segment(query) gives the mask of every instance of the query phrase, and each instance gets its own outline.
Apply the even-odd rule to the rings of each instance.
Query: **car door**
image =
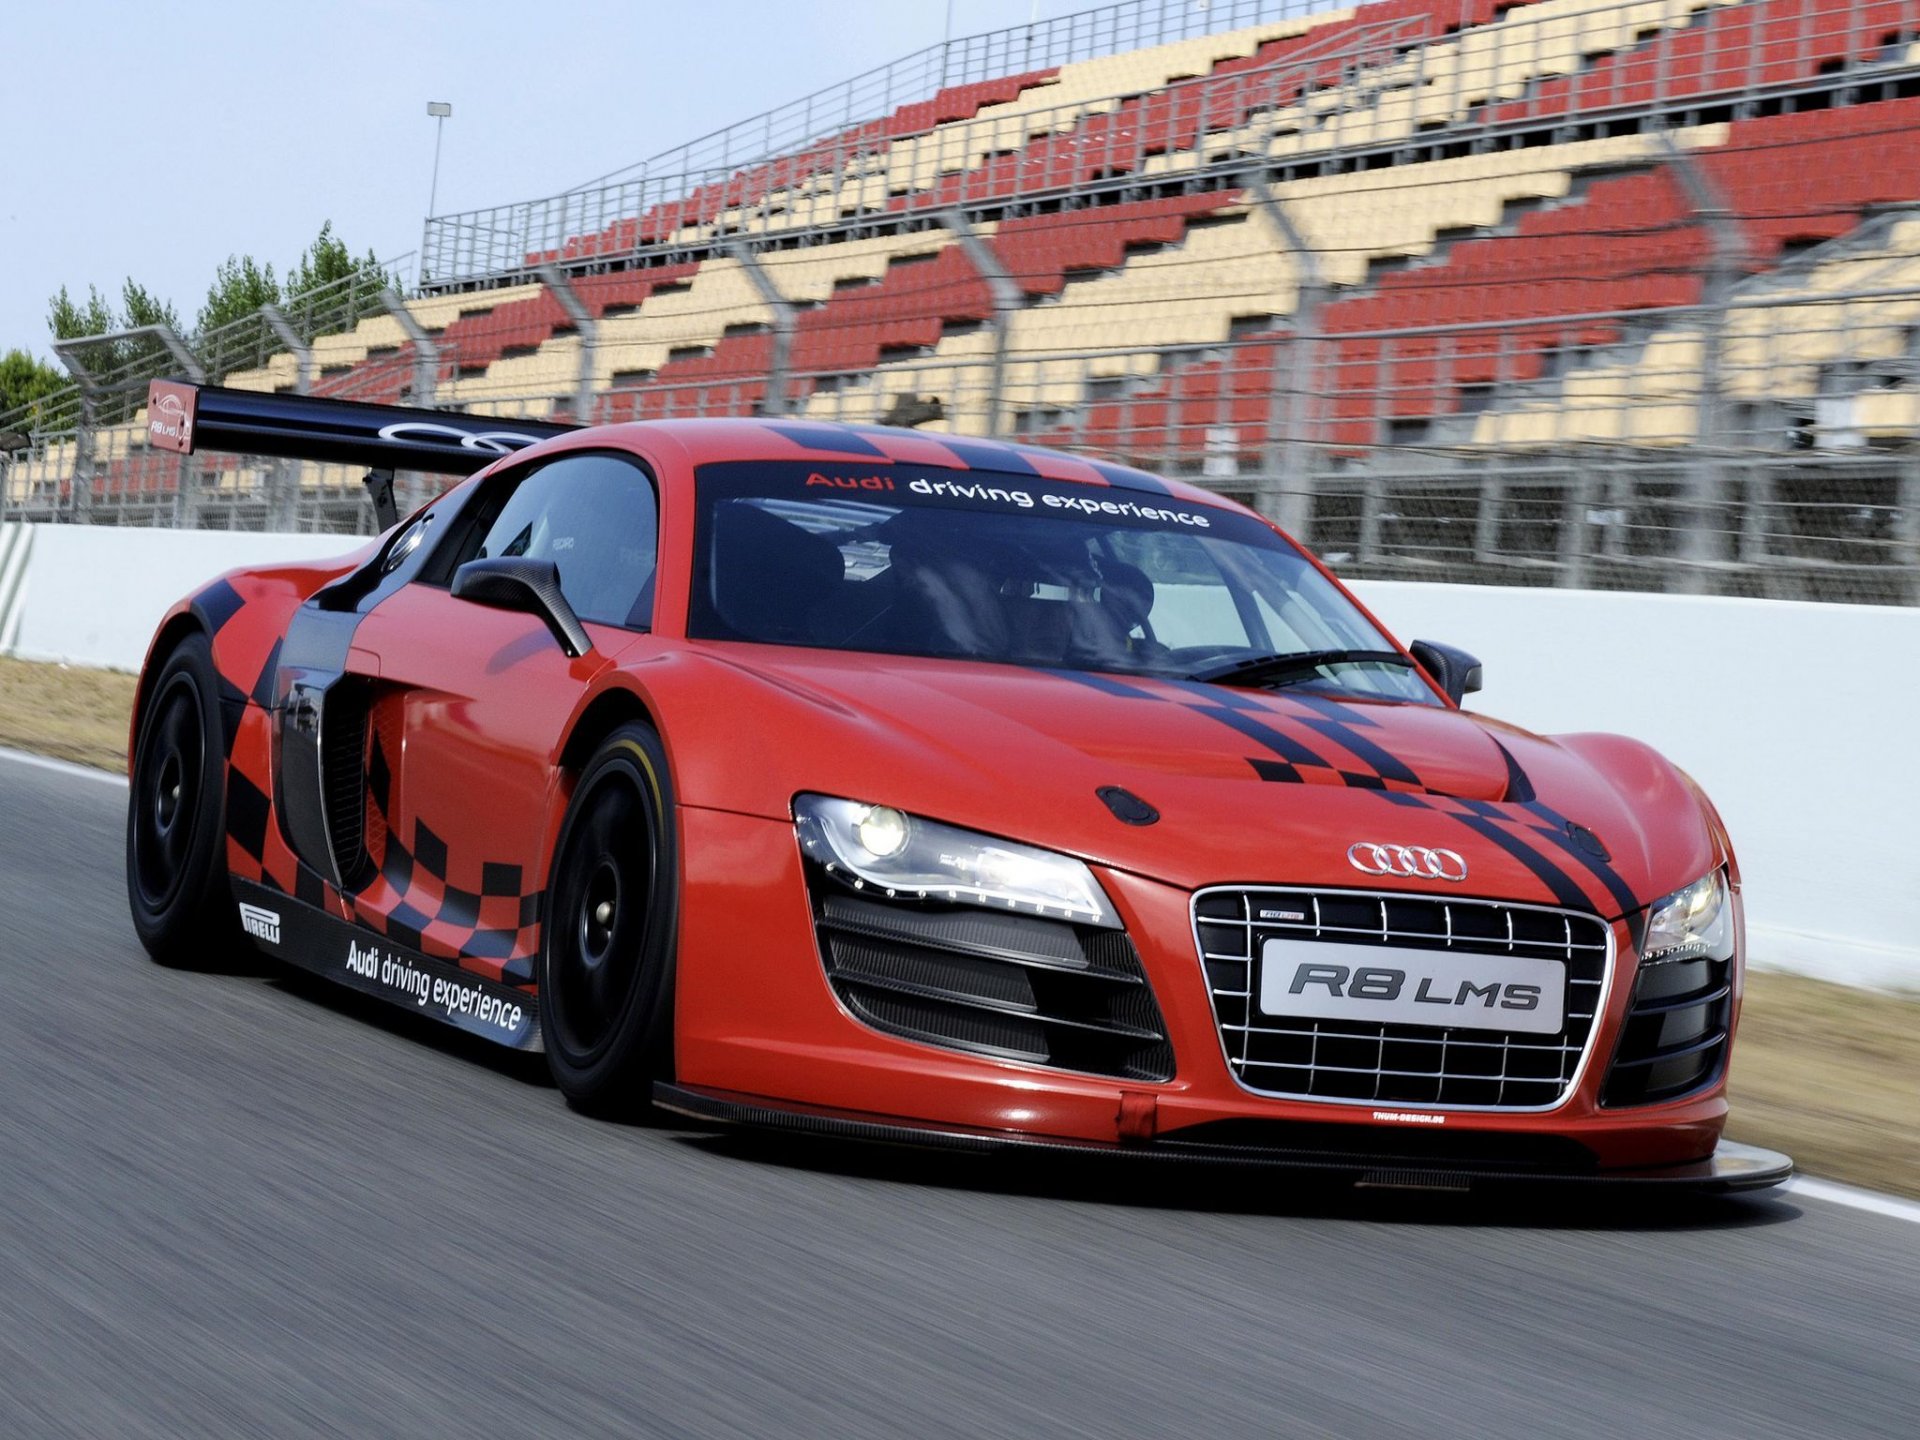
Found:
[[[372,609],[355,635],[348,671],[367,677],[368,717],[365,884],[353,896],[359,919],[430,955],[457,957],[488,978],[528,981],[537,946],[559,780],[553,758],[591,680],[650,625],[657,551],[657,498],[649,473],[631,456],[598,451],[568,453],[495,476],[414,579]],[[586,655],[569,657],[540,616],[454,597],[451,582],[461,563],[506,555],[553,561],[564,594],[594,643]]]

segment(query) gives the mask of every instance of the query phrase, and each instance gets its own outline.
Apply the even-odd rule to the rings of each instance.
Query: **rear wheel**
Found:
[[[142,715],[130,785],[127,834],[127,880],[132,921],[143,944],[155,961],[172,966],[204,966],[226,961],[241,940],[230,899],[225,854],[224,753],[217,679],[207,638],[196,633],[183,640],[166,659]]]
[[[651,727],[624,725],[603,742],[582,772],[564,819],[552,866],[538,977],[542,1033],[550,1068],[560,1089],[576,1107],[598,1114],[640,1114],[649,1103],[651,1080],[670,1074],[673,959],[676,933],[678,880],[671,783],[663,747]]]

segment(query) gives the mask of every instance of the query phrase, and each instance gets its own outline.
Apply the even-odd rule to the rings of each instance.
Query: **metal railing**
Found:
[[[750,166],[642,174],[590,189],[429,220],[422,245],[423,284],[431,291],[522,282],[546,262],[600,269],[709,248],[743,235],[762,241],[806,231],[909,225],[957,202],[1025,200],[1081,188],[1090,175],[1146,174],[1149,158],[1193,149],[1192,117],[1230,106],[1241,117],[1273,112],[1321,70],[1355,76],[1391,62],[1417,35],[1415,23],[1405,18],[1363,26],[1337,27],[1298,56],[1256,70],[1155,86],[1157,113],[1142,126],[1115,126],[1107,120],[1122,105],[1142,108],[1136,92],[1048,106],[1021,104],[1000,112],[890,135],[858,127]],[[1055,137],[1058,153],[1032,173],[986,182],[985,197],[950,192],[991,160],[1024,150],[1037,137]]]
[[[759,239],[907,224],[947,206],[1029,204],[1048,195],[1240,166],[1257,157],[1317,168],[1370,164],[1418,146],[1495,143],[1504,132],[1606,131],[1624,116],[1677,119],[1709,112],[1756,113],[1807,89],[1831,89],[1840,73],[1868,86],[1909,65],[1920,26],[1892,29],[1865,0],[1753,0],[1694,8],[1596,0],[1516,6],[1489,23],[1450,32],[1448,0],[1426,13],[1332,19],[1271,64],[1047,106],[1045,89],[977,116],[895,133],[853,126],[745,158],[680,165],[683,153],[563,194],[429,219],[422,245],[423,284],[434,290],[519,282],[542,262],[605,269],[691,252],[743,235]],[[1767,43],[1757,46],[1737,21],[1764,8]],[[1308,6],[1262,6],[1261,21],[1299,15]],[[1231,6],[1213,13],[1221,31],[1242,23]]]
[[[1304,17],[1329,8],[1330,0],[1210,0],[1204,7],[1187,0],[1122,0],[1003,29],[950,39],[545,198],[514,206],[494,207],[429,218],[422,247],[423,271],[437,285],[469,277],[460,267],[479,257],[503,252],[517,268],[521,254],[490,247],[483,236],[542,236],[540,243],[523,246],[521,253],[559,247],[569,236],[590,232],[567,224],[597,228],[642,211],[618,206],[656,203],[678,187],[722,180],[737,169],[840,140],[853,155],[852,132],[947,90],[1275,21]],[[538,223],[519,218],[538,213]]]
[[[1526,149],[1555,184],[1509,186],[1468,230],[1437,196],[1458,183],[1450,166],[1496,161],[1539,116],[1482,112],[1471,143],[1448,131],[1381,137],[1381,80],[1394,65],[1444,72],[1427,45],[1319,89],[1338,165],[1301,182],[1287,108],[1228,113],[1237,147],[1218,147],[1196,126],[1177,152],[1126,139],[1136,160],[1189,156],[1146,194],[1198,191],[1205,224],[1256,224],[1294,278],[1232,289],[1182,242],[1146,292],[1105,291],[1103,303],[1063,311],[1082,275],[1060,273],[1028,294],[982,241],[989,203],[931,213],[949,232],[918,248],[966,258],[954,273],[979,296],[927,311],[947,317],[940,342],[832,370],[792,362],[836,311],[788,302],[777,286],[782,232],[728,237],[724,254],[756,275],[756,301],[727,300],[703,316],[678,298],[663,367],[621,370],[650,312],[611,322],[591,286],[625,282],[553,264],[494,314],[490,291],[384,305],[408,339],[372,349],[335,329],[327,354],[358,356],[343,373],[313,372],[319,314],[194,343],[211,379],[248,368],[248,380],[328,393],[542,416],[588,414],[599,420],[772,412],[1013,436],[1125,460],[1251,501],[1353,574],[1920,604],[1920,204],[1882,206],[1839,236],[1778,255],[1750,251],[1747,233],[1794,220],[1794,198],[1737,216],[1699,159],[1728,144],[1719,121],[1920,93],[1920,63],[1864,42],[1858,2],[1795,0],[1775,49],[1788,70],[1751,76],[1750,105],[1684,117],[1705,124],[1671,142],[1643,131],[1621,149]],[[0,462],[0,510],[16,518],[360,530],[372,525],[356,476],[337,467],[154,456],[112,403],[144,392],[146,370],[90,366],[92,408],[48,409],[28,449]],[[1652,247],[1614,276],[1641,293],[1631,308],[1565,313],[1598,289],[1585,269],[1508,278],[1561,284],[1568,304],[1530,303],[1518,319],[1411,323],[1428,300],[1493,282],[1452,266],[1462,240],[1520,233],[1537,212],[1578,248],[1589,185],[1660,174],[1670,202],[1623,233],[1617,216],[1584,236],[1596,253],[1624,243]],[[1325,213],[1369,185],[1429,220],[1422,243],[1326,229]],[[1186,338],[1116,347],[1112,321],[1128,311],[1180,313]],[[770,339],[758,366],[678,365],[758,326]],[[1241,73],[1234,104],[1300,79],[1321,56]],[[1857,131],[1898,144],[1906,109],[1860,104]],[[1644,123],[1635,101],[1604,57],[1578,75]],[[1393,323],[1362,321],[1347,299],[1402,298]],[[1775,139],[1759,160],[1793,182],[1792,144]],[[1533,81],[1503,104],[1562,103]],[[1834,234],[1832,205],[1808,211],[1814,233]],[[1683,16],[1691,29],[1761,2]],[[1077,202],[1094,200],[1102,177],[1067,187]],[[1810,114],[1795,133],[1816,141],[1827,121]],[[1103,320],[1078,333],[1059,320],[1072,312]],[[1813,36],[1842,37],[1837,67]],[[1586,120],[1544,138],[1586,140]],[[373,302],[360,295],[338,313],[358,317]],[[1128,280],[1137,260],[1093,276]],[[1369,155],[1399,161],[1382,177]]]
[[[909,422],[969,431],[968,418],[1000,409],[1012,435],[1142,465],[1292,516],[1297,533],[1348,575],[1718,593],[1905,604],[1920,602],[1920,277],[1905,289],[1782,292],[1769,276],[1714,309],[1702,306],[1553,318],[1520,330],[1469,324],[1320,336],[1318,365],[1296,368],[1294,331],[1186,348],[1011,355],[997,391],[988,360],[893,362],[859,385],[841,373],[788,376],[791,408],[809,418]],[[131,424],[93,430],[89,504],[83,513],[75,459],[84,431],[55,432],[1,472],[10,518],[89,518],[95,522],[370,531],[358,474],[343,467],[153,453]],[[596,418],[738,415],[765,408],[767,376],[602,392]],[[1715,444],[1700,443],[1699,369],[1686,356],[1706,323],[1726,326]],[[571,395],[492,396],[484,408],[502,414],[566,414]],[[1506,377],[1453,385],[1448,373]]]

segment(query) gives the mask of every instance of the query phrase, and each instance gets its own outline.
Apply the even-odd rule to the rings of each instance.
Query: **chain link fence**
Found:
[[[1310,166],[1283,155],[1286,106],[1249,121],[1243,102],[1296,84],[1323,55],[1240,70],[1218,133],[1188,116],[1188,165],[1126,168],[1039,206],[982,201],[870,223],[861,238],[789,226],[542,264],[518,283],[399,295],[366,280],[190,341],[154,332],[91,338],[62,352],[78,382],[31,413],[0,418],[0,513],[9,518],[366,533],[373,523],[356,473],[339,466],[148,452],[138,414],[148,379],[171,373],[249,388],[594,422],[761,413],[1011,436],[1174,474],[1258,506],[1352,576],[1672,591],[1893,604],[1920,604],[1920,145],[1912,98],[1920,95],[1920,5],[1909,36],[1860,0],[1781,5],[1772,71],[1701,29],[1758,4],[1674,12],[1629,50],[1570,65],[1537,28],[1495,50],[1532,79],[1466,129],[1418,133],[1393,156],[1341,140]],[[1389,102],[1380,69],[1334,69],[1317,102],[1350,139]],[[1632,6],[1582,11],[1552,34],[1597,44]],[[1604,135],[1568,121],[1597,95],[1620,101]],[[1740,87],[1738,103],[1701,107],[1682,76]],[[1683,66],[1676,36],[1690,33],[1716,65]],[[1652,66],[1647,94],[1628,96],[1623,61]],[[435,480],[402,476],[402,501],[424,499]],[[1429,45],[1393,61],[1439,73]],[[1600,88],[1571,98],[1538,77]]]

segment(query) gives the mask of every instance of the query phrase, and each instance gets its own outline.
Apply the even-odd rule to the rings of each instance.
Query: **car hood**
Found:
[[[820,791],[891,805],[1192,888],[1212,883],[1253,882],[1419,889],[1449,888],[1620,914],[1697,876],[1714,854],[1702,808],[1682,776],[1642,745],[1605,738],[1557,743],[1470,713],[1435,706],[1340,700],[1299,690],[1270,691],[1000,665],[734,645],[709,647],[690,659],[706,672],[708,702],[726,706],[730,745],[681,749],[682,795],[688,802],[785,815],[795,792]],[[1348,856],[1357,844],[1448,849],[1465,860],[1465,881],[1365,874]],[[1150,825],[1125,824],[1097,793],[1118,786],[1145,801],[1160,817]]]

